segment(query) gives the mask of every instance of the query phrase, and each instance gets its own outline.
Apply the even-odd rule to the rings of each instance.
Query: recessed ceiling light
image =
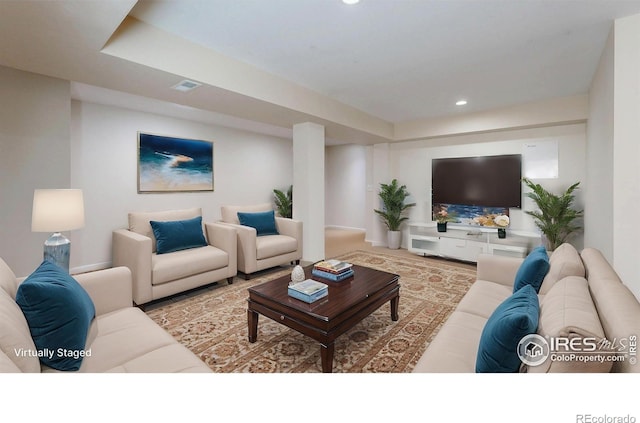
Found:
[[[343,0],[341,1],[345,4],[351,5],[359,3],[360,0]]]
[[[458,106],[462,106],[467,104],[467,100],[460,100],[455,103]]]
[[[184,80],[179,83],[171,87],[171,88],[179,91],[186,92],[194,89],[201,86],[203,84],[194,81],[188,80]]]

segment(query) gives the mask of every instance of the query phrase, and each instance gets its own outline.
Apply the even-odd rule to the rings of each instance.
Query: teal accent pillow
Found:
[[[84,350],[90,325],[95,315],[95,307],[90,297],[81,285],[64,270],[51,262],[45,261],[19,285],[16,296],[16,302],[20,307],[26,319],[41,362],[54,369],[65,371],[74,371],[79,369],[85,356],[88,352]]]
[[[254,212],[250,213],[246,212],[239,212],[237,213],[239,221],[241,225],[255,228],[257,232],[257,236],[272,235],[278,235],[279,233],[276,226],[275,215],[274,210],[262,212]]]
[[[200,216],[191,219],[176,221],[149,221],[156,239],[156,248],[157,254],[163,254],[193,248],[206,246],[207,242],[204,236],[202,226],[202,217]]]
[[[542,285],[543,280],[550,268],[550,264],[548,255],[544,246],[540,246],[531,251],[531,252],[522,263],[516,274],[514,282],[514,288],[513,292],[517,291],[525,285],[532,285],[537,293]]]
[[[517,372],[522,364],[517,352],[517,345],[523,337],[536,332],[539,319],[539,300],[534,288],[530,285],[526,285],[501,303],[492,314],[486,323],[482,332],[476,359],[476,373],[496,373]]]

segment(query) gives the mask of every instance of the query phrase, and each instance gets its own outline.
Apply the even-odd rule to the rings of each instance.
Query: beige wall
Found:
[[[365,229],[366,209],[367,205],[366,200],[367,175],[366,171],[367,157],[366,147],[359,145],[345,145],[341,146],[326,147],[325,164],[325,221],[327,226],[336,226],[350,228]]]
[[[506,154],[522,154],[524,145],[530,143],[553,141],[558,141],[559,173],[558,179],[534,179],[548,190],[559,193],[575,182],[583,182],[586,178],[585,156],[586,152],[585,124],[576,124],[512,131],[502,131],[491,133],[445,137],[390,145],[389,164],[391,175],[406,185],[416,206],[411,209],[409,215],[411,221],[424,222],[431,222],[431,160],[435,158],[479,156]],[[510,209],[510,230],[532,233],[538,232],[532,218],[522,211],[536,208],[529,199],[523,196],[523,210]],[[576,196],[576,207],[583,208],[584,204],[582,197],[584,193],[581,189]],[[580,249],[583,244],[582,233],[571,240]]]
[[[585,201],[586,206],[589,211],[585,216],[585,244],[598,248],[611,261],[613,257],[613,230],[602,230],[601,222],[612,220],[611,209],[613,202],[613,139],[614,109],[613,105],[614,73],[614,35],[612,29],[591,86],[589,103],[590,107],[589,119],[587,127],[587,175]]]
[[[18,276],[29,274],[43,260],[43,244],[50,234],[31,232],[31,213],[34,188],[70,188],[70,182],[70,82],[3,67],[0,68],[0,255]],[[73,241],[74,233],[66,234]]]
[[[216,221],[220,218],[220,206],[224,204],[253,204],[273,201],[273,188],[282,189],[292,183],[292,141],[248,132],[116,107],[84,102],[72,101],[72,184],[84,190],[85,201],[86,227],[75,234],[71,267],[77,271],[109,266],[111,261],[111,230],[127,226],[127,213],[131,211],[147,211],[199,207],[203,208],[203,219]],[[214,192],[137,194],[137,131],[173,136],[206,140],[214,142]]]
[[[619,275],[634,292],[636,297],[640,298],[640,266],[638,240],[640,240],[640,225],[636,224],[634,217],[640,209],[640,143],[638,139],[640,135],[640,14],[615,21],[614,45],[614,93],[613,108],[614,112],[613,135],[613,203],[611,209],[610,218],[596,223],[598,230],[607,231],[611,226],[606,221],[613,221],[613,265]]]

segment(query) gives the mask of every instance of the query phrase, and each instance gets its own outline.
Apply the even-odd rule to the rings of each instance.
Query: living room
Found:
[[[0,255],[19,276],[26,276],[40,263],[45,234],[31,232],[31,212],[33,189],[67,187],[84,189],[86,226],[69,234],[72,244],[71,267],[76,271],[89,271],[110,267],[112,230],[126,226],[127,213],[133,211],[202,207],[204,220],[218,221],[222,204],[270,202],[273,188],[283,189],[293,182],[294,155],[290,129],[258,124],[248,130],[244,119],[220,121],[220,116],[135,94],[142,90],[124,80],[117,89],[99,88],[99,79],[79,81],[63,74],[64,63],[56,63],[46,73],[36,50],[21,61],[13,58],[0,61],[0,84],[2,88],[1,147],[3,234]],[[368,241],[380,246],[386,243],[385,230],[373,210],[380,205],[375,194],[378,184],[396,178],[407,185],[416,205],[409,213],[412,221],[430,221],[430,162],[432,158],[521,153],[523,144],[558,142],[559,178],[543,182],[551,189],[561,189],[579,180],[578,204],[585,209],[584,234],[573,241],[578,249],[587,246],[600,248],[635,295],[640,296],[639,266],[636,243],[640,230],[629,222],[629,210],[639,209],[640,199],[637,183],[640,178],[635,159],[640,156],[636,140],[638,107],[635,93],[640,85],[637,37],[640,17],[636,15],[614,21],[588,92],[572,96],[425,121],[394,125],[395,137],[369,144],[328,145],[325,150],[325,226],[365,229]],[[214,141],[214,192],[152,195],[137,193],[137,131]],[[512,230],[535,231],[535,225],[521,210],[512,211]],[[1,38],[15,44],[21,37],[10,33]],[[23,16],[22,26],[36,25]],[[131,65],[132,73],[142,72],[137,66]]]

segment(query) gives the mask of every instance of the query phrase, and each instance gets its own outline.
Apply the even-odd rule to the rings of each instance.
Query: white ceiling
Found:
[[[314,90],[387,121],[399,122],[459,112],[454,103],[462,97],[468,100],[466,112],[586,93],[589,87],[613,19],[640,11],[640,3],[636,1],[504,1],[362,0],[359,4],[350,6],[338,0],[255,0],[157,1],[141,1],[130,13],[140,20]]]
[[[327,126],[327,136],[344,141],[367,143],[394,140],[394,124],[429,118],[450,116],[587,93],[614,19],[640,12],[640,1],[590,0],[445,0],[364,0],[350,7],[337,0],[216,0],[163,1],[108,0],[4,1],[0,1],[0,65],[74,81],[74,97],[149,109],[151,100],[165,104],[160,110],[176,104],[211,113],[235,126],[258,122],[251,130],[261,130],[270,125],[278,134],[300,121],[311,120]],[[169,88],[184,78],[197,79],[205,85],[189,93],[180,93]],[[453,105],[461,97],[469,101],[463,108]],[[186,54],[200,50],[200,56]]]

